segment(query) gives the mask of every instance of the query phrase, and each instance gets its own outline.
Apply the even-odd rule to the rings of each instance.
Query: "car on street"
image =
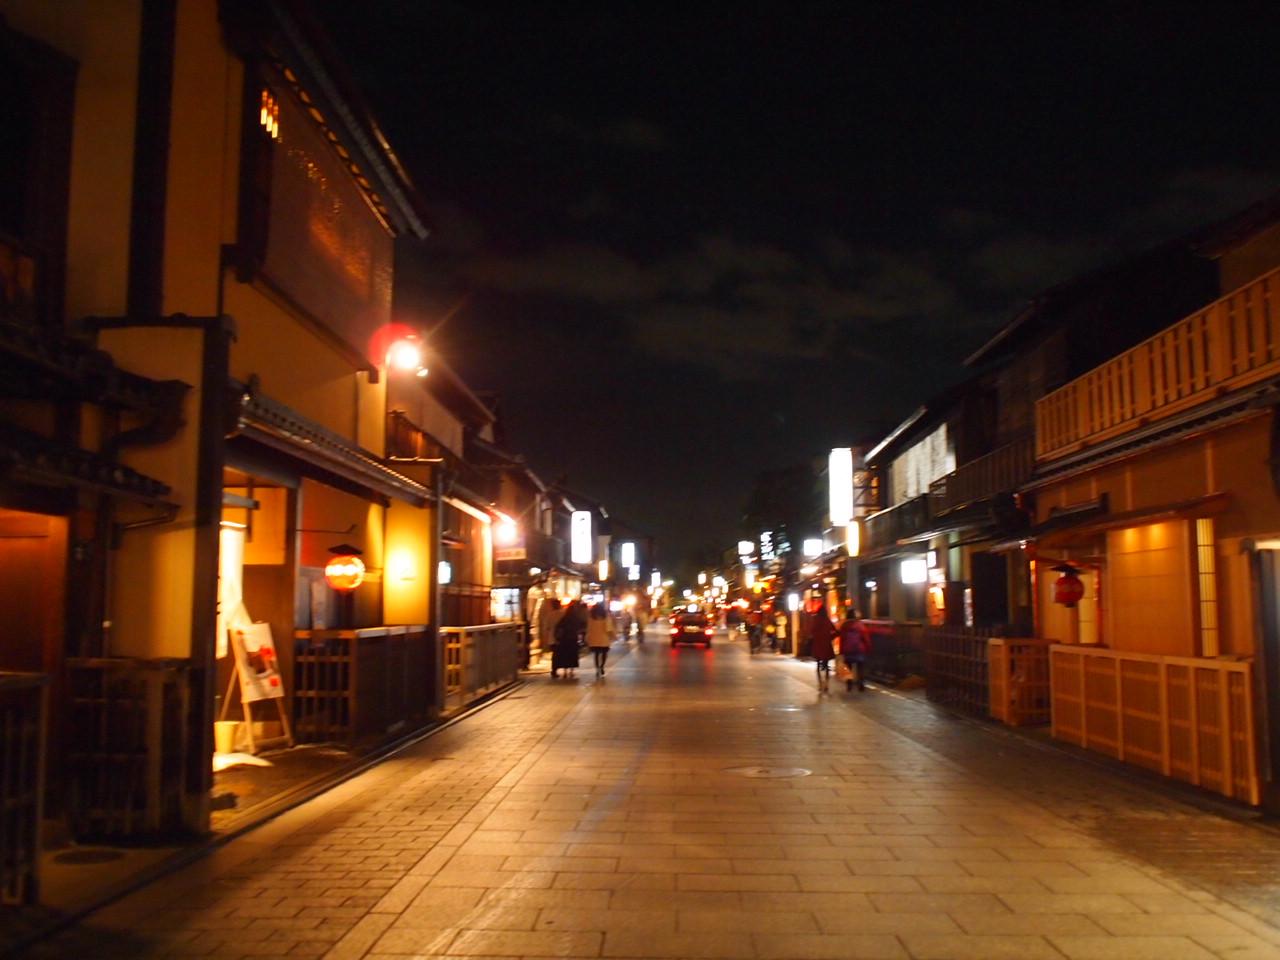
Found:
[[[715,626],[710,622],[706,613],[700,610],[686,608],[674,612],[670,619],[670,636],[672,648],[682,643],[700,643],[709,648],[711,645]]]

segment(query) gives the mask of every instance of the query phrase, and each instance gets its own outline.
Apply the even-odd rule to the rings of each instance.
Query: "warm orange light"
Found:
[[[325,579],[327,584],[335,590],[344,591],[354,590],[364,581],[365,573],[365,566],[360,558],[354,555],[339,555],[330,560],[325,568]]]
[[[403,339],[393,342],[387,352],[386,357],[387,365],[401,371],[410,372],[415,372],[421,367],[422,355],[419,346],[411,340]]]
[[[280,140],[279,117],[279,106],[275,98],[269,91],[264,89],[261,93],[260,100],[260,124],[270,137],[274,140]]]
[[[501,546],[509,546],[516,543],[518,538],[518,527],[514,520],[503,516],[494,527],[494,537],[495,543]]]
[[[1073,569],[1066,569],[1054,584],[1054,601],[1070,608],[1075,607],[1080,599],[1084,598],[1085,586]]]

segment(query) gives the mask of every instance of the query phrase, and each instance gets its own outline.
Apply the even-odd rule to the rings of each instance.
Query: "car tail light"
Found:
[[[673,626],[669,632],[673,635],[677,635],[680,631],[678,626]]]
[[[706,636],[710,637],[713,636],[714,628],[708,627],[704,631]]]

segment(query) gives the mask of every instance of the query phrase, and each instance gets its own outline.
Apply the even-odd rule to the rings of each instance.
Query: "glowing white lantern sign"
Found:
[[[589,564],[592,559],[592,528],[591,513],[587,511],[574,511],[571,515],[571,562],[577,564]]]
[[[853,516],[853,465],[851,448],[835,448],[830,451],[828,468],[829,486],[829,512],[831,524],[835,526],[845,526],[852,522]]]

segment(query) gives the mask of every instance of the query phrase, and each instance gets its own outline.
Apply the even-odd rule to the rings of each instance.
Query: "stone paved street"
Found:
[[[765,656],[752,660],[740,642],[672,651],[656,631],[595,681],[588,666],[573,683],[541,677],[321,798],[232,843],[192,867],[100,913],[32,953],[41,957],[390,957],[837,958],[1118,958],[1272,958],[1280,956],[1280,832],[1185,802],[1167,790],[994,728],[939,714],[925,703],[885,691],[816,693],[810,666]],[[771,776],[804,767],[808,776]]]

